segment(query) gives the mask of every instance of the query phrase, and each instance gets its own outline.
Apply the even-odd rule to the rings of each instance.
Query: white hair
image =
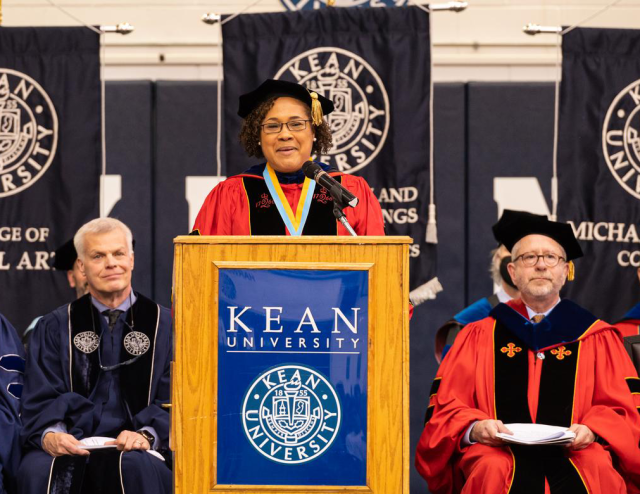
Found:
[[[493,282],[497,285],[501,285],[502,279],[500,272],[500,268],[501,260],[499,253],[501,248],[499,247],[492,250],[490,254],[491,258],[491,262],[489,267],[489,271],[491,275]]]
[[[120,230],[125,236],[128,248],[131,254],[133,251],[133,236],[131,230],[122,222],[116,219],[107,217],[103,218],[96,218],[83,225],[76,233],[74,237],[74,245],[78,255],[78,258],[84,259],[85,253],[85,238],[87,234],[99,234],[108,233],[115,230]]]

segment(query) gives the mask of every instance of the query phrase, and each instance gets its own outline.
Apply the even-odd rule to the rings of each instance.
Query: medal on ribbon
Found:
[[[263,175],[268,189],[273,199],[279,213],[285,224],[285,225],[291,236],[300,236],[302,232],[308,216],[315,188],[316,182],[306,177],[304,181],[295,216],[286,198],[273,168],[267,163]]]

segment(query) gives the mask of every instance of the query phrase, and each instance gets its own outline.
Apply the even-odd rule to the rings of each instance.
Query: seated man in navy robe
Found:
[[[23,388],[22,379],[25,365],[23,348],[15,330],[5,317],[0,314],[0,494],[11,494],[15,492],[15,479],[20,459],[20,445],[19,441],[20,427],[19,409],[20,405],[20,396]]]
[[[170,311],[132,290],[131,281],[134,259],[131,230],[119,220],[101,217],[82,226],[74,237],[80,268],[88,280],[89,293],[43,317],[37,324],[29,345],[22,405],[24,456],[18,472],[19,493],[116,493],[128,492],[161,494],[172,492],[172,475],[168,464],[169,414],[163,406],[170,400],[169,388],[172,333]],[[90,442],[104,442],[108,448],[87,450],[85,445]],[[113,438],[106,441],[93,438]]]

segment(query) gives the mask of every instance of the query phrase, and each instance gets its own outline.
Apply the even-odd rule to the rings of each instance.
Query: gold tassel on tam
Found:
[[[569,270],[568,275],[567,277],[568,281],[573,281],[575,278],[575,266],[572,260],[568,262]]]
[[[312,99],[311,106],[311,115],[313,124],[317,127],[321,125],[323,116],[322,107],[320,102],[318,99],[318,94],[315,92],[309,92]]]

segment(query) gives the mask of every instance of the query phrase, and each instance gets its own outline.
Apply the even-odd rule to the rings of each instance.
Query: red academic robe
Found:
[[[431,392],[426,424],[417,448],[416,467],[426,480],[433,494],[455,493],[492,494],[524,492],[640,493],[640,383],[616,329],[601,321],[584,317],[585,311],[569,301],[562,301],[543,322],[535,325],[526,319],[526,309],[521,301],[511,301],[508,306],[501,304],[492,311],[492,316],[466,326],[461,332],[439,370]],[[563,463],[576,482],[575,488],[550,489],[548,472],[535,471],[540,480],[533,488],[534,475],[524,475],[528,462],[518,460],[517,447],[491,447],[480,444],[462,446],[462,439],[472,422],[488,419],[499,419],[506,423],[517,421],[549,424],[564,413],[566,418],[550,425],[584,424],[601,439],[578,452],[557,446],[537,446],[540,456],[528,465],[535,470],[543,464],[552,469]],[[575,337],[549,345],[548,336],[576,319],[586,327],[576,329]],[[519,335],[526,339],[537,331],[539,341],[524,341],[511,332],[511,327],[518,327]],[[552,451],[556,456],[548,464],[541,458]],[[544,359],[537,358],[538,353],[544,354]],[[559,371],[564,365],[569,371]]]
[[[640,326],[640,320],[624,320],[614,325],[619,330],[623,337],[632,336],[636,336],[639,334]]]
[[[245,188],[244,180],[264,180],[260,175],[241,174],[229,178],[215,187],[206,198],[196,219],[193,229],[199,231],[201,235],[251,235],[250,213],[251,209],[247,192]],[[346,207],[344,211],[348,221],[357,234],[361,236],[377,236],[384,235],[384,225],[380,204],[363,178],[332,171],[331,176],[341,176],[342,185],[349,190],[359,198],[359,204],[354,208]],[[303,183],[281,183],[282,190],[291,208],[295,212],[301,195]],[[315,191],[316,200],[331,201],[330,197],[325,189],[317,185]],[[341,223],[337,223],[337,234],[345,236],[350,235]],[[263,206],[276,208],[268,198],[264,202]]]

